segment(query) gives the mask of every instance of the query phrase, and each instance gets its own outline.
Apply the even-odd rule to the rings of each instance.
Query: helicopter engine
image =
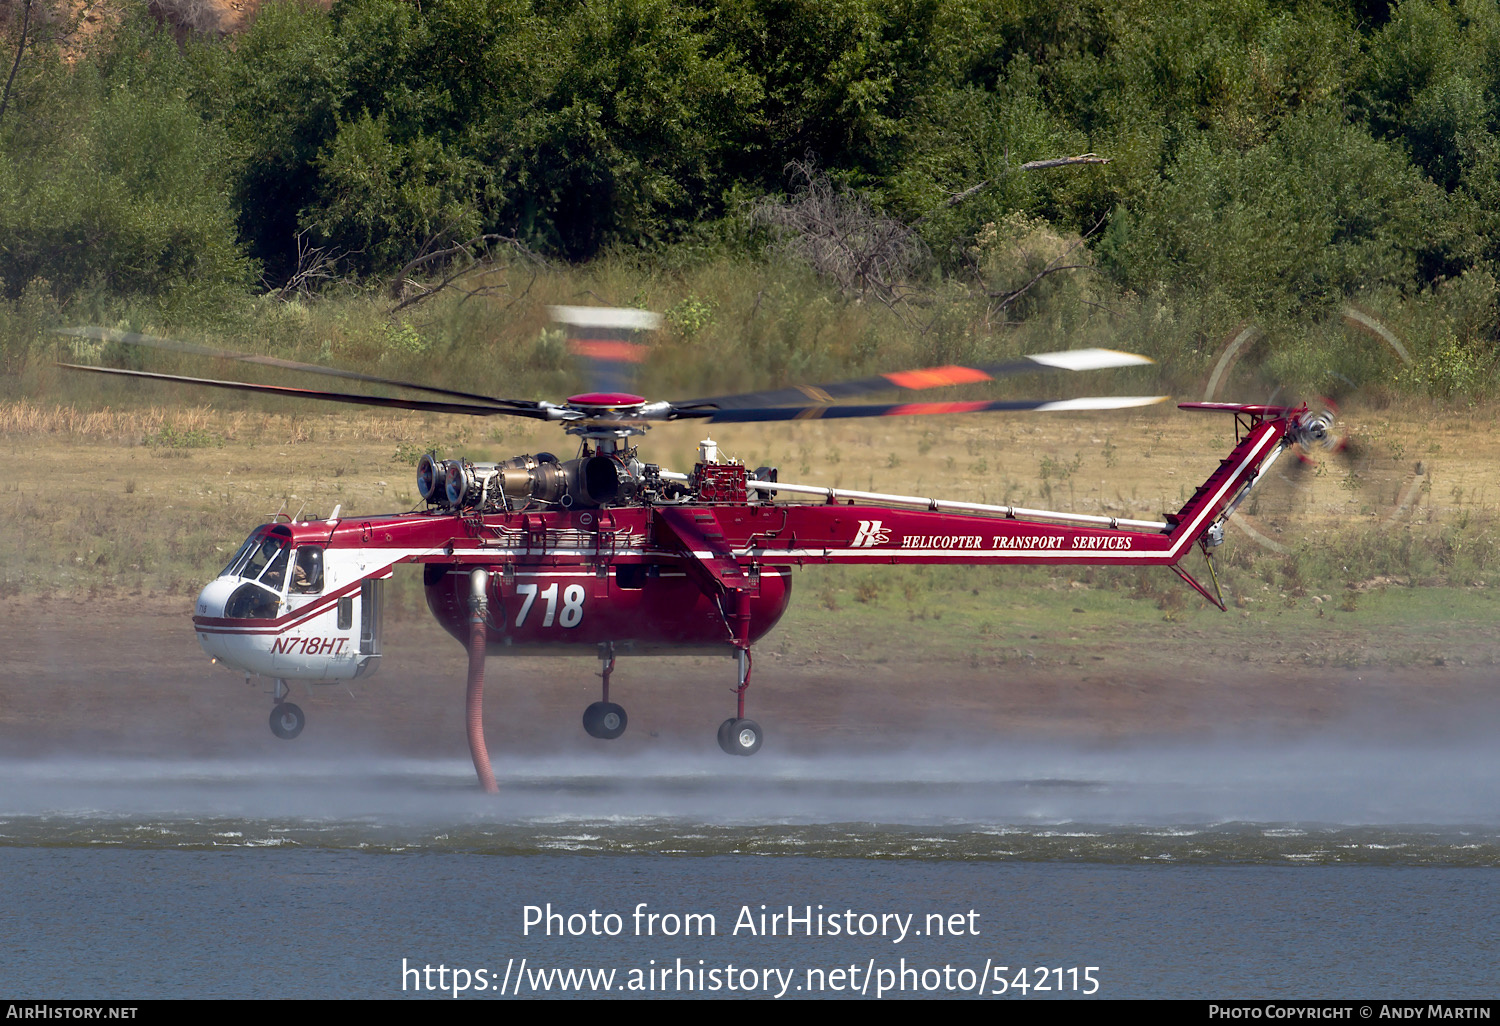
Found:
[[[561,463],[553,454],[524,455],[499,463],[476,463],[464,459],[440,460],[428,453],[419,460],[417,479],[418,491],[429,504],[448,510],[470,509],[481,512],[514,511],[531,508],[588,508],[632,504],[643,491],[661,488],[658,466],[643,464],[631,454],[594,453]]]

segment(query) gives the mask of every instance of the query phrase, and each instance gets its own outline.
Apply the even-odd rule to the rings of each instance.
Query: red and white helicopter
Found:
[[[1225,603],[1181,566],[1195,546],[1208,558],[1223,539],[1224,523],[1281,453],[1329,445],[1331,415],[1283,406],[1184,402],[1180,408],[1233,414],[1238,444],[1178,511],[1150,521],[784,483],[774,471],[719,458],[715,442],[705,438],[692,471],[674,472],[641,459],[633,440],[657,423],[686,420],[719,423],[1014,411],[1108,410],[1158,403],[1167,396],[850,405],[838,401],[879,391],[950,386],[1039,371],[1081,371],[1151,363],[1144,357],[1097,348],[1042,354],[999,365],[933,367],[832,384],[668,402],[648,400],[616,386],[645,353],[631,337],[658,324],[646,311],[566,307],[552,310],[604,387],[556,403],[491,397],[97,328],[69,329],[69,334],[206,355],[438,394],[442,400],[394,398],[67,364],[70,369],[348,403],[485,417],[520,417],[559,423],[581,442],[573,460],[538,452],[495,464],[422,457],[416,481],[426,508],[407,513],[271,523],[258,527],[196,600],[194,624],[202,648],[218,661],[277,680],[270,727],[280,738],[296,738],[305,724],[303,711],[286,700],[290,680],[350,680],[373,674],[381,658],[381,585],[400,563],[421,563],[429,609],[469,654],[468,733],[481,785],[494,789],[483,737],[481,705],[485,656],[516,652],[595,652],[603,663],[602,694],[583,714],[584,729],[596,738],[615,739],[627,728],[626,710],[610,700],[610,678],[617,655],[722,653],[737,662],[737,707],[717,731],[724,752],[750,756],[762,746],[762,728],[744,714],[754,645],[772,629],[789,605],[792,568],[810,564],[1077,564],[1166,566],[1221,610]]]

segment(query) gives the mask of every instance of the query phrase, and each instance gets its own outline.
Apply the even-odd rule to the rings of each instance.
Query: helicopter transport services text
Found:
[[[757,994],[777,997],[824,994],[876,997],[933,994],[1018,997],[1062,992],[1091,995],[1100,991],[1099,966],[1020,965],[1020,960],[979,955],[945,962],[940,956],[929,961],[891,954],[849,960],[846,951],[823,960],[814,956],[795,966],[765,958],[766,946],[759,943],[757,956],[715,959],[692,957],[635,958],[627,965],[559,965],[532,955],[497,958],[491,967],[466,968],[401,959],[401,991],[494,996],[583,993],[643,996],[654,994]],[[925,913],[868,911],[812,905],[745,905],[726,913],[659,910],[642,901],[627,911],[572,911],[547,904],[522,907],[519,934],[531,942],[577,938],[649,938],[671,942],[686,939],[712,944],[715,939],[865,940],[897,946],[922,938],[978,938],[983,936],[982,913],[970,909]],[[577,958],[577,947],[566,949]]]

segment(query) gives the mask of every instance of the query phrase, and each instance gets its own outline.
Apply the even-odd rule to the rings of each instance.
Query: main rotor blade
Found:
[[[769,407],[754,409],[715,410],[708,408],[674,410],[675,419],[699,419],[714,423],[753,422],[969,413],[999,411],[1024,411],[1049,412],[1120,409],[1150,405],[1166,401],[1168,396],[1146,397],[1090,397],[1060,400],[1009,400],[891,404],[840,405],[821,404],[798,407]]]
[[[1031,355],[1003,363],[972,366],[954,365],[896,372],[822,385],[802,385],[767,391],[726,395],[673,403],[676,408],[711,406],[723,410],[796,404],[804,405],[809,401],[827,403],[866,394],[899,389],[917,390],[987,381],[1020,374],[1056,371],[1084,371],[1153,364],[1147,357],[1112,350],[1092,348]]]
[[[57,329],[60,334],[224,359],[375,384],[379,384],[517,408],[537,408],[536,401],[502,399],[318,365],[314,365],[271,356],[241,353],[177,340],[99,327],[88,327]]]
[[[483,406],[435,401],[393,398],[202,378],[114,368],[58,363],[58,367],[80,371],[197,385],[239,391],[263,393],[360,405],[475,416],[514,416],[544,420],[551,419],[547,408],[514,408]]]

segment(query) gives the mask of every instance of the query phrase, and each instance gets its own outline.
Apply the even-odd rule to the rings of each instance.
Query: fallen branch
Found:
[[[283,285],[273,290],[267,285],[269,294],[284,301],[295,295],[307,296],[323,284],[347,280],[336,272],[337,263],[351,254],[344,251],[334,252],[325,247],[314,247],[307,240],[307,231],[296,233],[297,259],[297,268]]]
[[[1020,170],[1027,171],[1079,164],[1106,164],[1110,162],[1110,158],[1104,158],[1092,153],[1087,153],[1081,155],[1063,158],[1053,158],[1027,162],[1020,165]]]
[[[1028,281],[1017,289],[1006,292],[985,292],[990,299],[1005,297],[997,306],[991,306],[986,314],[986,324],[995,312],[1004,312],[1012,304],[1039,282],[1054,273],[1067,270],[1090,268],[1090,264],[1063,264],[1065,260],[1103,225],[1104,219],[1100,218],[1087,232],[1080,236],[1053,260],[1048,263]]]
[[[1092,153],[1087,153],[1071,157],[1051,158],[1027,162],[1019,165],[1018,170],[1023,171],[1037,170],[1082,164],[1108,164],[1111,158],[1104,158]],[[994,182],[997,179],[987,179],[952,195],[937,205],[933,212],[954,206],[976,194]],[[917,219],[913,224],[918,224],[930,217],[931,212]]]
[[[509,288],[509,281],[494,285],[482,284],[472,288],[465,287],[459,283],[475,274],[482,278],[510,268],[496,266],[495,248],[508,249],[532,265],[545,264],[544,260],[515,238],[494,234],[482,234],[464,242],[429,252],[423,252],[404,265],[392,283],[391,290],[394,297],[404,297],[386,313],[392,315],[450,288],[464,293],[462,303],[475,296],[492,294]],[[446,260],[451,262],[436,282],[423,282],[410,277],[410,273],[423,266]],[[535,279],[535,273],[522,294],[529,290]],[[435,241],[435,236],[424,243],[424,248]]]
[[[1031,288],[1044,278],[1054,273],[1066,270],[1087,268],[1091,265],[1085,264],[1075,264],[1071,265],[1050,265],[1044,268],[1024,285],[1015,290],[1007,292],[985,292],[991,298],[998,298],[1004,296],[1004,301],[999,304],[999,309],[1004,309],[1027,292]]]

